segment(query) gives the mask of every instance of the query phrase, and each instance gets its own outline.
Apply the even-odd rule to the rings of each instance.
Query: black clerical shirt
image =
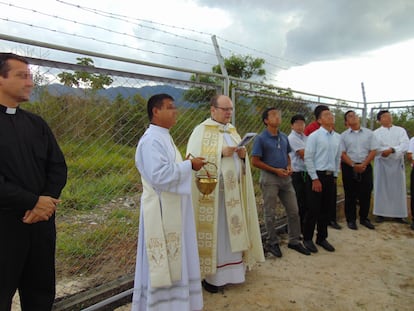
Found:
[[[66,183],[67,175],[67,168],[63,154],[56,141],[55,137],[47,124],[41,117],[19,108],[13,109],[0,105],[0,211],[15,211],[19,216],[23,216],[26,210],[32,210],[41,194],[58,198]]]

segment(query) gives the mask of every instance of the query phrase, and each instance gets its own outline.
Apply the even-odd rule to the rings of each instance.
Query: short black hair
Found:
[[[380,110],[377,114],[377,120],[380,121],[382,115],[386,113],[390,113],[389,112],[388,110]]]
[[[305,122],[306,122],[304,116],[300,114],[295,114],[297,115],[292,116],[291,120],[291,124],[294,124],[297,120],[301,120]]]
[[[28,60],[23,57],[13,53],[2,53],[4,52],[0,53],[0,76],[7,78],[8,73],[10,69],[10,66],[7,61],[12,59],[15,60],[22,62],[26,64],[29,64]]]
[[[355,113],[355,111],[353,110],[348,110],[344,115],[344,119],[346,123],[347,119],[347,115],[351,113]]]
[[[264,120],[268,118],[268,115],[269,111],[275,110],[277,111],[281,111],[275,107],[269,107],[271,108],[266,108],[264,112],[263,110],[262,117],[262,122],[266,125],[265,121]]]
[[[167,94],[163,93],[159,94],[156,94],[150,97],[147,104],[147,111],[150,122],[152,121],[153,115],[153,108],[155,107],[159,109],[161,108],[165,99],[169,99],[173,101],[174,101],[174,98],[171,96]]]
[[[314,115],[316,120],[318,120],[320,116],[323,111],[330,110],[328,106],[324,105],[318,105],[314,110]]]

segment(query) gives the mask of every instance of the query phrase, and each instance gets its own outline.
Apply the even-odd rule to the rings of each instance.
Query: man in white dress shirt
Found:
[[[304,161],[309,176],[308,181],[306,198],[308,203],[307,212],[304,225],[304,246],[312,252],[318,251],[312,240],[316,224],[317,230],[316,244],[328,251],[332,252],[336,250],[327,240],[328,233],[327,229],[330,209],[335,208],[336,200],[335,195],[336,179],[338,175],[341,154],[340,143],[340,135],[334,131],[334,116],[328,107],[318,113],[317,119],[321,126],[320,128],[311,134],[308,138],[305,149]]]
[[[305,119],[303,115],[297,114],[291,118],[291,126],[292,130],[288,137],[290,146],[292,150],[290,154],[292,170],[292,183],[295,189],[299,212],[301,224],[301,230],[303,234],[304,221],[306,212],[306,184],[307,174],[305,165],[304,160],[304,153],[307,137],[304,133],[305,123]]]

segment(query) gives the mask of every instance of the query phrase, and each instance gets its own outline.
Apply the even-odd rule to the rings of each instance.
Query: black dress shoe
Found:
[[[204,280],[202,280],[202,286],[207,292],[214,293],[218,293],[219,289],[219,287],[211,284]]]
[[[385,217],[381,216],[377,216],[376,215],[375,220],[377,223],[381,223],[385,221]]]
[[[310,252],[317,253],[318,251],[318,250],[316,246],[315,245],[312,240],[305,240],[303,243],[303,244],[307,250],[308,249]]]
[[[349,221],[351,222],[347,222],[347,224],[348,228],[353,230],[357,230],[357,226],[355,221]]]
[[[268,251],[274,255],[276,257],[280,257],[278,258],[282,257],[282,253],[278,244],[273,244],[275,245],[271,245],[268,247]]]
[[[289,248],[290,248],[297,251],[298,252],[305,255],[311,255],[310,251],[306,248],[300,243],[296,244],[290,244],[289,242],[288,247]]]
[[[326,239],[321,241],[316,241],[316,244],[320,245],[322,247],[326,250],[330,252],[334,252],[335,250],[335,249]]]
[[[372,230],[375,229],[375,226],[371,223],[369,219],[362,219],[364,220],[360,220],[360,224]]]
[[[329,223],[329,227],[330,226],[335,229],[340,230],[342,227],[335,221],[330,221]]]

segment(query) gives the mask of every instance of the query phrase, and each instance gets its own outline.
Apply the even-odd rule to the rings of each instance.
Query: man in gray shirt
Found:
[[[359,212],[360,224],[370,229],[375,229],[368,218],[368,214],[371,201],[371,194],[373,187],[373,177],[371,163],[375,156],[378,145],[377,141],[372,131],[366,128],[361,127],[359,118],[353,110],[348,110],[344,116],[348,129],[341,134],[341,147],[342,151],[341,160],[342,177],[345,194],[345,213],[348,227],[353,230],[357,230],[356,219],[356,205],[358,200],[360,208]]]

